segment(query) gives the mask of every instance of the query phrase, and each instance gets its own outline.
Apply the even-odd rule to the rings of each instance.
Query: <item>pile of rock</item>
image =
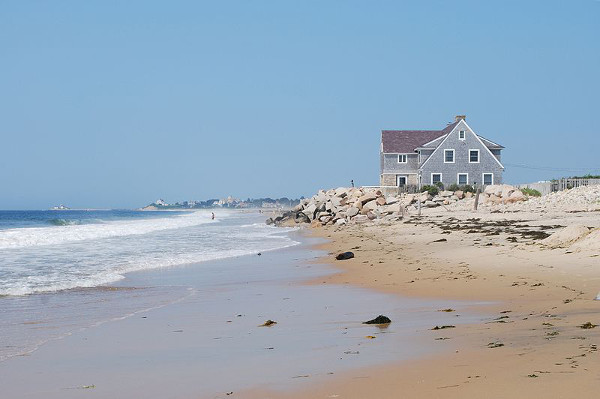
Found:
[[[531,198],[525,203],[515,204],[516,208],[521,210],[542,211],[546,211],[550,210],[557,211],[571,211],[575,210],[584,211],[596,211],[600,209],[600,185],[593,185],[589,186],[584,186],[562,191],[554,192],[544,196]]]
[[[339,188],[326,191],[322,190],[312,197],[304,200],[293,209],[295,223],[332,224],[345,224],[350,221],[361,223],[377,219],[396,219],[401,216],[402,211],[397,197],[385,197],[380,190],[363,188]]]
[[[408,200],[408,205],[413,204],[418,207],[419,200],[423,207],[431,208],[443,205],[451,205],[462,199],[472,198],[474,194],[470,192],[464,192],[459,190],[455,191],[450,191],[444,190],[434,196],[426,192],[418,194],[409,194],[405,196]]]
[[[496,204],[507,204],[525,201],[529,198],[521,191],[521,190],[511,185],[501,184],[503,185],[494,185],[486,186],[483,193],[483,199],[482,203],[495,205]]]
[[[363,223],[376,220],[398,220],[405,216],[408,208],[415,210],[420,206],[430,208],[454,203],[464,198],[470,198],[473,194],[460,191],[443,191],[434,196],[427,192],[415,194],[408,194],[385,196],[381,190],[374,188],[340,188],[326,191],[322,190],[312,197],[301,201],[295,208],[275,218],[268,219],[267,224],[280,224],[292,220],[297,223],[311,223],[315,225],[326,225],[330,224],[343,225],[349,223]]]

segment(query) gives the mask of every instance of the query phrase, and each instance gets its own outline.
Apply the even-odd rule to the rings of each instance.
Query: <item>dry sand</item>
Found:
[[[534,212],[494,213],[484,210],[477,212],[439,209],[426,212],[422,218],[413,218],[404,222],[313,228],[309,232],[332,240],[323,247],[332,254],[350,250],[355,253],[355,259],[331,262],[341,272],[311,284],[350,284],[405,296],[493,302],[487,309],[496,316],[485,322],[436,331],[422,330],[423,336],[429,336],[433,345],[444,345],[445,354],[408,363],[391,364],[336,376],[331,382],[309,386],[301,392],[255,391],[240,393],[239,397],[273,398],[535,398],[576,398],[594,395],[600,387],[600,327],[587,329],[581,328],[584,323],[600,324],[600,301],[593,300],[600,290],[600,241],[597,230],[568,248],[550,249],[539,244],[545,237],[570,225],[579,224],[592,228],[600,227],[600,212]]]

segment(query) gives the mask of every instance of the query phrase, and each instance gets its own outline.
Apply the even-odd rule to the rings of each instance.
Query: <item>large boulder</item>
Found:
[[[315,213],[317,210],[317,206],[313,203],[312,203],[308,205],[303,209],[302,213],[311,221],[314,219]]]
[[[364,195],[363,194],[360,198],[359,196],[359,200],[363,205],[366,204],[366,203],[377,199],[377,196],[373,193],[369,193]]]
[[[387,205],[391,205],[399,202],[398,198],[390,196],[389,196],[385,198],[385,204]]]
[[[506,199],[510,197],[511,195],[512,194],[517,191],[520,192],[520,190],[517,190],[514,186],[508,185],[502,185],[502,190],[501,197],[504,199]]]
[[[329,212],[323,211],[325,212],[317,212],[315,218],[316,219],[321,220],[322,217],[325,216],[331,217],[331,214]]]
[[[511,203],[523,201],[527,200],[527,198],[520,190],[516,190],[511,193],[508,197],[508,198],[503,197],[507,203]]]
[[[319,221],[325,224],[329,222],[332,218],[332,216],[330,215],[323,215],[318,218]]]
[[[494,194],[495,196],[496,190],[500,187],[497,185],[489,185],[485,187],[484,192],[485,194],[490,195]],[[501,188],[500,189],[501,191]]]
[[[344,198],[348,196],[348,189],[343,187],[338,187],[340,188],[335,189],[334,194],[336,197],[340,198]]]
[[[347,209],[346,214],[349,217],[353,217],[357,215],[361,211],[356,207],[351,207]]]
[[[454,193],[451,191],[443,190],[445,191],[442,191],[439,195],[442,197],[449,197],[453,195]]]
[[[297,223],[310,223],[311,219],[305,214],[303,212],[299,212],[295,214],[294,221]]]
[[[378,204],[377,200],[373,200],[364,204],[363,203],[363,208],[361,212],[365,212],[371,211],[377,209],[378,205]],[[365,214],[367,213],[363,213]]]
[[[422,192],[418,198],[421,202],[422,203],[429,201],[433,199],[433,196],[426,192],[423,193]]]
[[[347,199],[345,197],[343,198],[335,196],[333,197],[331,197],[331,202],[335,207],[339,207],[344,205],[347,203]]]
[[[341,226],[342,225],[346,225],[347,223],[348,222],[344,219],[338,219],[335,221],[335,225]]]
[[[463,199],[464,195],[464,192],[462,190],[458,190],[454,192],[454,195],[459,199]]]

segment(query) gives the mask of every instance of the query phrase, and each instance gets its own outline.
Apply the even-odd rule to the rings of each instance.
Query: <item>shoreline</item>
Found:
[[[310,278],[326,278],[334,271],[326,265],[314,263],[324,254],[311,246],[318,238],[303,236],[301,245],[268,252],[260,256],[245,256],[160,270],[141,271],[128,274],[123,286],[166,288],[175,287],[191,289],[184,299],[171,304],[74,332],[64,338],[46,343],[29,355],[16,357],[0,363],[0,385],[7,387],[3,392],[10,397],[43,397],[47,398],[133,396],[141,394],[146,397],[223,397],[229,391],[243,398],[243,390],[266,386],[283,390],[302,389],[306,381],[327,382],[335,374],[375,367],[398,358],[415,359],[439,350],[418,344],[422,339],[413,331],[452,319],[452,315],[433,312],[429,309],[446,306],[448,301],[425,301],[417,299],[403,299],[350,286],[323,287],[304,284]],[[377,311],[392,315],[405,314],[411,325],[394,324],[387,329],[361,324],[374,316]],[[271,328],[258,327],[269,318],[279,323]]]
[[[330,254],[325,260],[339,272],[325,278],[312,280],[309,284],[347,284],[405,297],[489,302],[482,308],[495,316],[485,322],[462,325],[443,331],[444,342],[455,346],[455,352],[416,360],[408,364],[400,362],[344,374],[329,383],[290,393],[270,391],[251,391],[248,398],[280,398],[362,398],[367,397],[394,398],[401,392],[409,397],[453,398],[476,397],[513,398],[547,397],[576,398],[600,385],[600,364],[594,361],[600,341],[600,328],[584,329],[579,327],[586,323],[600,324],[600,302],[593,300],[600,289],[600,251],[574,252],[563,249],[542,249],[534,239],[508,240],[512,232],[489,233],[442,229],[439,222],[453,216],[459,224],[474,216],[471,212],[457,213],[431,212],[421,218],[406,222],[354,225],[343,227],[324,226],[311,229],[308,233],[331,241],[319,247],[331,254],[352,250],[356,257],[350,260],[335,262]],[[506,220],[513,224],[554,225],[554,231],[583,219],[589,226],[600,227],[599,213],[577,214],[494,214],[480,211],[476,216],[491,224]],[[434,331],[422,331],[430,336],[432,344],[441,336]]]

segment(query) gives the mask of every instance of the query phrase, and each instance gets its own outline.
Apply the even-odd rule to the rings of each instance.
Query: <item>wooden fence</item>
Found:
[[[552,181],[552,185],[551,190],[553,192],[558,191],[562,191],[568,189],[584,186],[595,185],[600,185],[600,179],[577,179],[563,178],[563,179]]]

